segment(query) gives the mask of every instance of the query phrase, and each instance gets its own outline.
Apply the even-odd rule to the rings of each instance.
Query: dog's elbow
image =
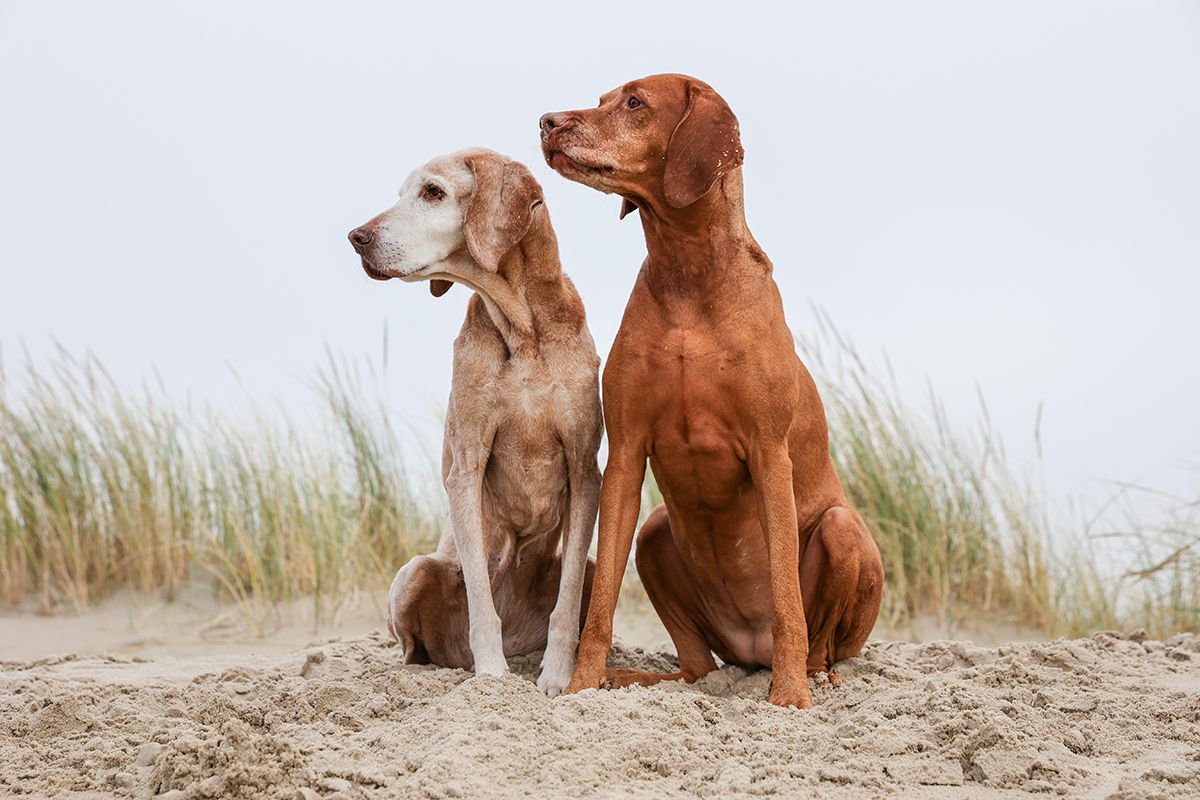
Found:
[[[486,465],[485,461],[473,459],[456,459],[450,470],[445,474],[444,485],[448,493],[454,494],[461,491],[476,488],[481,485]]]
[[[598,486],[601,481],[601,473],[596,456],[582,457],[570,465],[570,481],[577,486],[586,486],[593,485]]]

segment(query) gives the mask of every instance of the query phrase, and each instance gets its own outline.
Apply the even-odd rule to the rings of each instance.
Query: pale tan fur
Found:
[[[454,348],[454,369],[444,437],[443,476],[450,503],[449,519],[436,552],[415,558],[397,573],[389,595],[389,628],[406,649],[407,658],[498,675],[507,669],[505,657],[545,648],[539,687],[552,697],[565,687],[571,674],[591,568],[587,555],[596,517],[600,479],[596,457],[602,430],[598,388],[598,359],[577,291],[561,270],[554,232],[537,182],[524,166],[488,150],[469,150],[436,159],[412,173],[396,205],[350,234],[367,272],[376,279],[431,280],[435,296],[445,292],[453,281],[476,290]]]

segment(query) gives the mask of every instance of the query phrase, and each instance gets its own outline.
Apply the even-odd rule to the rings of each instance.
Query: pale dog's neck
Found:
[[[540,344],[557,316],[547,305],[565,300],[565,285],[558,254],[557,241],[547,219],[543,218],[532,223],[528,233],[501,261],[497,273],[482,267],[465,252],[452,262],[446,262],[451,269],[429,277],[447,279],[464,284],[479,294],[491,319],[499,331],[511,356],[535,355],[540,352]],[[530,293],[538,295],[538,303],[530,303]]]
[[[481,284],[473,287],[483,300],[489,316],[500,332],[510,355],[532,355],[539,351],[538,342],[539,337],[532,308],[525,294],[502,276],[481,270],[484,277]]]

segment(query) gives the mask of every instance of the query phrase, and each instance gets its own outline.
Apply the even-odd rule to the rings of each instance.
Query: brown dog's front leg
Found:
[[[645,453],[636,449],[612,447],[603,478],[600,501],[598,550],[592,592],[575,668],[566,693],[601,687],[606,680],[606,661],[611,648],[613,618],[624,573],[626,569],[640,506],[642,482],[645,474]]]
[[[758,492],[759,511],[768,551],[771,592],[774,608],[772,631],[773,644],[772,679],[769,701],[776,705],[809,708],[812,704],[806,669],[808,649],[807,628],[799,577],[799,537],[792,474],[792,462],[783,446],[751,456],[750,473]]]

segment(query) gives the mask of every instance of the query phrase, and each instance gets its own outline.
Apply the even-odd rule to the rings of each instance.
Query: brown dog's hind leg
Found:
[[[671,637],[679,657],[680,670],[672,673],[657,673],[626,669],[609,669],[606,674],[611,688],[619,688],[633,684],[648,686],[662,681],[681,680],[692,682],[716,669],[716,662],[697,622],[698,605],[695,592],[672,537],[666,506],[660,505],[651,513],[638,534],[635,561],[639,577],[654,608]]]
[[[810,676],[825,673],[836,687],[841,681],[831,670],[835,661],[859,655],[876,621],[882,596],[883,570],[878,549],[861,517],[849,507],[835,506],[825,511],[810,538],[801,559],[801,584],[809,634],[809,655],[807,671]]]

